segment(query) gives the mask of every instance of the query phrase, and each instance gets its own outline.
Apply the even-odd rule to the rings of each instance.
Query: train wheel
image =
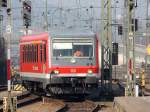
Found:
[[[47,90],[48,94],[53,95],[59,95],[63,94],[63,91],[61,87],[53,86],[48,86],[46,92]]]
[[[63,92],[61,88],[57,87],[52,87],[51,89],[52,93],[56,95],[60,95],[64,93]]]
[[[34,92],[34,88],[32,86],[28,86],[27,88],[27,92],[28,91],[32,93]]]

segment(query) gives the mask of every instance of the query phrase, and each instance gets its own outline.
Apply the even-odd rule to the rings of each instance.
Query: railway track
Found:
[[[17,108],[19,108],[23,106],[31,104],[42,100],[41,97],[40,97],[36,95],[30,94],[29,92],[25,92],[21,94],[19,94],[15,97],[17,97]],[[0,112],[4,111],[3,110],[3,99],[0,99]]]
[[[53,105],[53,107],[51,107],[51,111],[52,110],[56,112],[61,112],[67,108],[67,107],[66,103],[62,100],[55,99],[53,98],[43,97],[43,104],[46,104],[44,103]]]
[[[71,98],[70,100],[66,99],[68,100],[54,98],[48,97],[40,97],[37,95],[30,94],[29,92],[25,92],[21,94],[18,94],[17,97],[17,108],[19,108],[19,111],[17,112],[25,112],[33,110],[32,112],[39,112],[45,111],[60,112],[97,112],[102,109],[103,111],[103,107],[98,103],[96,103],[90,100],[76,99],[77,98],[73,99]],[[3,110],[2,105],[3,105],[2,98],[0,101],[0,112],[4,111]],[[35,108],[35,111],[34,110]],[[23,110],[25,111],[22,111]]]
[[[99,108],[100,110],[99,105],[96,104],[92,101],[86,100],[82,102],[65,102],[66,105],[65,108],[62,109],[56,112],[98,112]]]
[[[52,99],[54,98],[42,97],[38,97],[40,96],[33,94],[28,93],[30,92],[25,92],[22,94],[18,94],[17,97],[17,106],[18,110],[16,111],[20,112],[24,112],[25,110],[25,112],[33,110],[32,112],[36,112],[49,111],[55,112],[63,110],[66,106],[66,105],[62,100]],[[0,112],[3,112],[3,101],[4,100],[0,99]],[[45,108],[46,106],[46,110]]]
[[[61,99],[49,98],[45,97],[44,100],[45,103],[50,103],[48,102],[53,103],[53,107],[58,107],[56,112],[98,112],[99,109],[100,111],[100,106],[94,102],[90,100],[85,100],[76,98],[72,98],[72,96],[70,100],[70,98],[65,98],[67,99],[63,98]]]

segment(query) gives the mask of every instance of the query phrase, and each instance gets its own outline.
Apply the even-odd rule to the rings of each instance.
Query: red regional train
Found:
[[[40,91],[44,90],[45,93],[57,95],[62,94],[67,94],[76,93],[74,94],[83,93],[89,93],[93,88],[97,88],[100,76],[99,58],[98,54],[99,48],[98,38],[96,34],[87,32],[82,33],[78,32],[72,33],[74,32],[56,33],[48,33],[47,32],[33,35],[29,35],[21,37],[20,44],[20,75],[23,81],[23,84],[28,90],[33,91]]]

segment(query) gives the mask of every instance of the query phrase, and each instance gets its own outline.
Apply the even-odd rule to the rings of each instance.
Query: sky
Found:
[[[82,28],[96,32],[100,32],[101,22],[101,0],[47,0],[48,4],[47,3],[48,9],[48,21],[50,29],[56,29],[61,27],[70,28]],[[45,19],[45,0],[31,0],[32,4],[32,26],[29,28],[34,32],[44,31]],[[13,20],[13,39],[14,39],[18,40],[21,34],[22,35],[24,34],[20,31],[24,29],[23,25],[22,14],[22,1],[24,0],[12,0],[12,8],[13,14],[12,12]],[[113,20],[116,20],[118,24],[123,24],[123,19],[125,15],[124,12],[124,0],[112,0],[112,23],[116,21]],[[137,32],[141,33],[145,32],[146,16],[146,1],[148,0],[137,0],[138,6],[136,9],[135,14],[136,12],[135,17],[139,19],[139,31]],[[113,30],[112,31],[113,39],[116,38],[120,39],[123,37],[118,36],[117,32],[117,28],[116,26],[112,26]],[[4,9],[3,8],[1,13],[4,15],[4,19],[3,26],[4,24],[3,30],[5,33],[5,26],[7,25],[7,21],[6,10]],[[93,8],[90,7],[93,6]]]

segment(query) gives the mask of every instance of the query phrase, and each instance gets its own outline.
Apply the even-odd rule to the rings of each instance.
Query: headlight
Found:
[[[76,63],[76,62],[75,58],[73,58],[69,61],[72,63]]]
[[[88,73],[91,74],[94,72],[92,70],[88,70]]]
[[[56,74],[59,74],[59,71],[58,70],[54,70],[55,75]]]

